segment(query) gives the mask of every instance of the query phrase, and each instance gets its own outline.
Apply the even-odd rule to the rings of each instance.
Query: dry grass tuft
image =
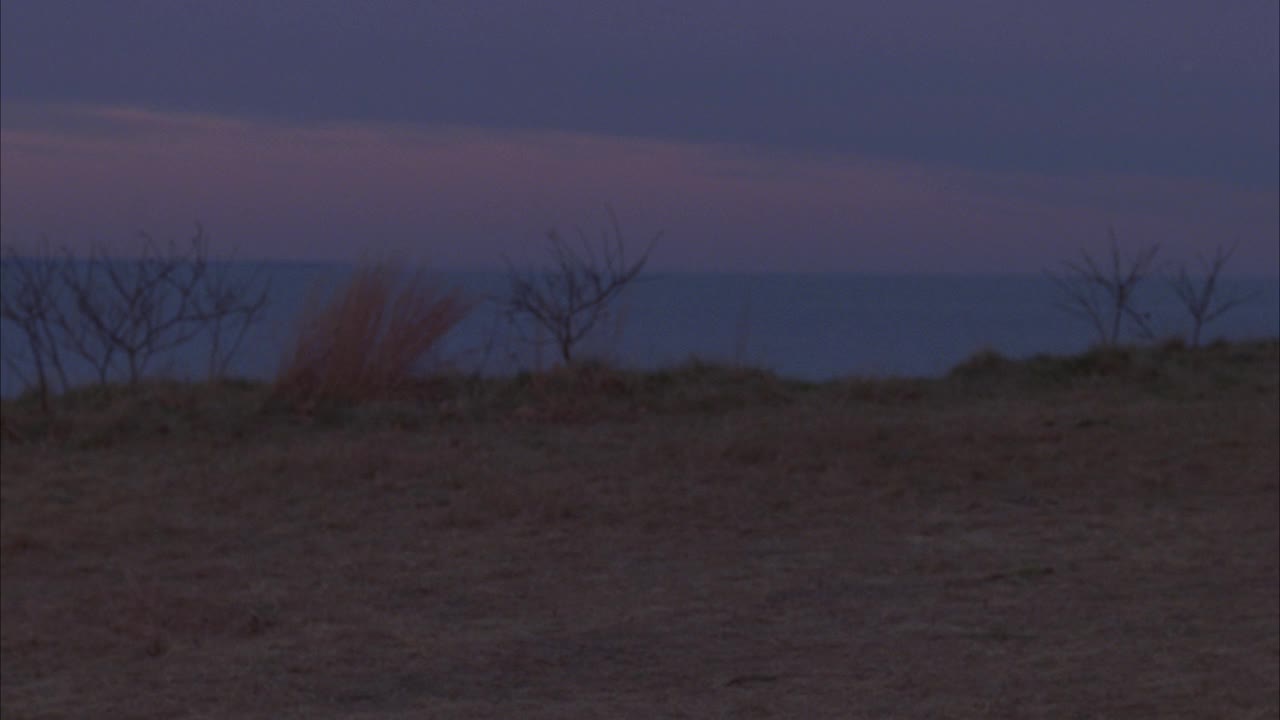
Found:
[[[347,403],[384,397],[411,383],[431,349],[468,314],[473,306],[459,291],[442,291],[431,284],[421,270],[405,278],[387,262],[360,267],[342,290],[330,301],[304,313],[297,336],[284,361],[275,383],[276,396],[301,407],[327,403]]]

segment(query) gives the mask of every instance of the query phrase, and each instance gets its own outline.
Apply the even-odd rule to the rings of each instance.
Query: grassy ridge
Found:
[[[319,426],[330,428],[418,428],[437,423],[476,421],[579,423],[610,419],[636,419],[651,415],[714,413],[806,403],[948,404],[985,398],[1028,399],[1079,389],[1194,397],[1241,385],[1255,385],[1262,393],[1274,389],[1273,375],[1280,358],[1280,340],[1217,344],[1195,349],[1172,343],[1156,347],[1097,348],[1076,356],[1039,356],[1015,361],[989,351],[979,352],[938,379],[847,379],[818,383],[784,379],[768,371],[690,361],[682,365],[655,371],[629,371],[596,362],[496,380],[444,375],[402,384],[390,399],[382,392],[363,402],[349,396],[297,406],[295,386],[243,381],[204,383],[150,381],[135,386],[112,385],[74,390],[56,399],[52,414],[44,412],[34,394],[1,402],[4,443],[52,441],[90,446],[204,433],[235,438],[272,428]]]

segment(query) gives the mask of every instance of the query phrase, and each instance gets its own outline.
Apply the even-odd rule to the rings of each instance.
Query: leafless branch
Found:
[[[1080,260],[1063,262],[1065,270],[1062,274],[1048,273],[1063,294],[1062,307],[1069,312],[1086,319],[1092,324],[1099,342],[1104,345],[1112,346],[1117,345],[1125,318],[1133,322],[1144,336],[1152,335],[1148,316],[1135,308],[1133,302],[1136,289],[1147,274],[1159,250],[1158,243],[1148,246],[1126,261],[1122,256],[1114,229],[1109,229],[1110,249],[1110,264],[1105,266],[1082,249]]]
[[[209,266],[194,300],[195,316],[206,325],[210,343],[207,361],[208,379],[213,380],[226,376],[232,359],[238,352],[249,329],[260,321],[267,307],[271,286],[270,281],[257,269],[242,277],[235,277],[230,266],[225,263]]]
[[[1173,291],[1193,321],[1190,335],[1191,347],[1200,345],[1202,329],[1205,325],[1232,309],[1252,299],[1257,295],[1233,295],[1217,298],[1221,272],[1236,250],[1237,244],[1229,246],[1219,245],[1210,259],[1201,255],[1197,256],[1201,272],[1199,285],[1192,278],[1184,264],[1180,267],[1177,275],[1170,282]]]
[[[5,283],[0,296],[0,319],[19,328],[23,342],[6,344],[4,362],[30,387],[39,389],[47,409],[49,392],[69,387],[64,358],[84,361],[102,385],[121,372],[130,384],[140,381],[155,358],[189,342],[203,333],[210,333],[210,377],[223,373],[250,326],[259,321],[267,302],[268,286],[256,276],[236,281],[228,268],[212,266],[208,259],[208,238],[199,224],[188,244],[161,243],[142,233],[141,254],[133,258],[116,257],[97,245],[82,259],[64,247],[55,252],[47,241],[35,255],[23,255],[7,247],[4,256]]]
[[[69,262],[64,265],[63,282],[71,294],[76,311],[67,324],[67,336],[72,339],[72,351],[94,366],[101,382],[106,382],[118,353],[122,356],[128,381],[132,384],[139,382],[153,358],[191,340],[202,331],[209,318],[199,315],[196,300],[208,269],[207,244],[202,228],[198,227],[187,251],[174,242],[160,243],[142,233],[142,252],[136,259],[123,259],[110,256],[100,247],[94,249],[84,264]]]
[[[654,235],[638,258],[629,261],[624,239],[616,213],[607,207],[609,225],[603,230],[598,243],[592,243],[584,230],[577,228],[577,245],[570,243],[556,229],[547,233],[551,264],[541,270],[520,272],[508,261],[510,290],[507,302],[508,315],[512,317],[527,317],[551,335],[565,364],[572,363],[575,348],[607,314],[609,305],[642,271],[661,233]]]
[[[3,248],[0,272],[5,279],[0,288],[0,324],[11,323],[21,334],[25,347],[25,355],[21,349],[21,343],[8,343],[5,347],[4,362],[28,390],[35,390],[39,395],[43,411],[48,412],[50,393],[67,388],[67,377],[60,352],[61,345],[54,333],[53,320],[58,313],[58,283],[61,259],[51,248],[47,239],[43,239],[33,254],[23,255],[10,245]]]

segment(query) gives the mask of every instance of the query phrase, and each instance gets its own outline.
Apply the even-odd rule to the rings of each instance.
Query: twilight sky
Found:
[[[399,254],[440,267],[478,267],[537,257],[550,226],[599,228],[610,203],[637,244],[663,229],[652,264],[661,269],[1036,272],[1084,248],[1101,250],[1110,224],[1130,247],[1159,241],[1169,260],[1190,260],[1221,242],[1240,242],[1233,270],[1276,274],[1280,267],[1280,5],[1274,0],[1075,0],[902,0],[897,2],[714,0],[623,2],[616,0],[6,0],[0,8],[0,211],[5,242],[27,242],[42,233],[75,246],[91,241],[132,248],[137,230],[182,238],[199,219],[221,249],[246,257],[339,259]]]

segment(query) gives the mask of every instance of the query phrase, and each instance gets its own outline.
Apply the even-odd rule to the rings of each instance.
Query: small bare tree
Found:
[[[228,269],[208,262],[208,239],[199,224],[188,248],[175,242],[159,243],[143,233],[142,253],[134,258],[114,257],[97,245],[82,259],[64,247],[55,252],[47,241],[33,254],[23,254],[11,246],[3,252],[4,283],[0,290],[0,321],[17,327],[22,340],[4,345],[4,362],[29,389],[36,388],[47,411],[49,393],[69,388],[68,362],[76,358],[90,368],[101,385],[121,371],[131,385],[142,379],[152,359],[207,333],[210,337],[209,375],[214,378],[224,372],[248,328],[260,320],[266,307],[269,285],[255,275],[236,280]]]
[[[575,246],[554,229],[547,233],[552,263],[543,269],[521,272],[508,261],[510,290],[507,302],[508,315],[513,318],[527,317],[552,337],[566,366],[573,362],[575,348],[608,313],[608,306],[642,271],[661,233],[656,234],[637,258],[628,260],[624,239],[616,213],[606,206],[609,224],[602,233],[598,245],[594,245],[580,227],[576,229],[579,243]]]
[[[1173,291],[1191,318],[1190,343],[1192,347],[1199,347],[1203,326],[1250,299],[1252,295],[1233,295],[1216,298],[1221,271],[1234,253],[1237,245],[1228,246],[1219,245],[1210,259],[1201,255],[1197,257],[1201,270],[1200,284],[1195,283],[1184,264],[1180,267],[1177,275],[1170,282]]]
[[[62,257],[54,252],[46,238],[33,253],[24,255],[11,245],[5,247],[0,260],[0,324],[11,323],[22,336],[21,342],[6,343],[3,361],[27,389],[33,389],[38,393],[42,409],[48,412],[50,393],[67,387],[67,375],[62,361],[61,350],[62,345],[55,333],[54,321],[59,312],[57,304]],[[25,342],[25,354],[20,346]]]
[[[1110,249],[1110,264],[1106,266],[1082,249],[1080,261],[1064,261],[1064,274],[1048,273],[1063,293],[1062,307],[1069,312],[1089,320],[1094,328],[1099,342],[1105,346],[1115,346],[1119,340],[1125,318],[1133,322],[1144,336],[1152,335],[1147,316],[1135,308],[1133,302],[1136,289],[1149,272],[1159,249],[1158,243],[1148,246],[1126,261],[1122,256],[1114,229],[1109,229]]]
[[[162,244],[143,232],[141,255],[127,259],[109,256],[100,246],[92,250],[86,262],[76,262],[68,253],[61,280],[68,291],[74,311],[57,317],[70,351],[93,366],[101,383],[106,382],[121,356],[128,382],[135,385],[144,375],[152,359],[210,331],[215,344],[211,365],[227,365],[221,346],[223,326],[227,323],[239,328],[236,345],[249,325],[258,319],[266,305],[267,291],[232,282],[224,273],[211,274],[208,258],[208,238],[199,224],[186,249],[173,240]]]

